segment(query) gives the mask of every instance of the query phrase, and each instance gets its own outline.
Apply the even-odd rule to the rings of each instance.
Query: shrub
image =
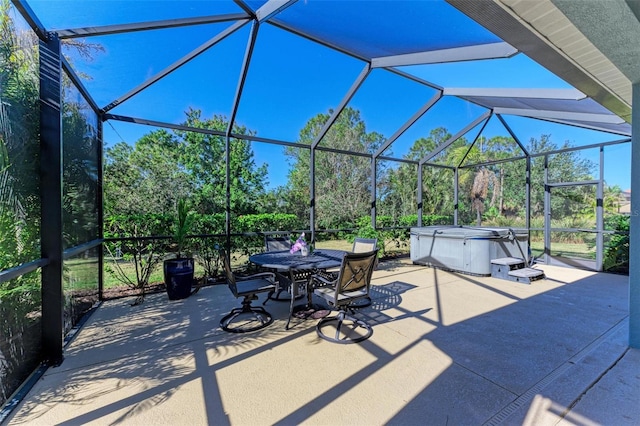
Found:
[[[104,243],[105,248],[111,257],[112,263],[104,268],[120,282],[138,291],[139,295],[138,303],[144,299],[151,275],[161,262],[168,246],[166,235],[167,230],[171,229],[172,218],[166,215],[150,214],[138,214],[134,215],[116,215],[105,218],[105,229],[104,234],[106,238],[122,238],[122,240]],[[135,277],[131,277],[122,267],[119,262],[120,258],[133,263],[135,270]],[[160,238],[150,238],[160,236]]]
[[[617,233],[612,236],[604,255],[603,268],[605,271],[625,273],[628,273],[629,269],[629,236],[630,216],[615,216],[610,219],[614,226],[614,228]]]
[[[214,214],[200,215],[196,214],[194,218],[192,229],[194,237],[192,237],[189,244],[193,248],[195,261],[203,268],[205,278],[210,277],[212,278],[217,277],[221,268],[221,260],[219,256],[219,248],[224,244],[224,237],[214,237],[211,235],[219,235],[224,233],[225,227],[225,214]]]

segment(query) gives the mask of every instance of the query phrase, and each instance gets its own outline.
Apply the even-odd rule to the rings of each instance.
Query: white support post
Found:
[[[631,195],[630,240],[629,289],[629,346],[633,348],[640,348],[640,108],[632,108],[632,153],[631,176]],[[635,105],[640,105],[640,83],[633,83],[633,101]]]

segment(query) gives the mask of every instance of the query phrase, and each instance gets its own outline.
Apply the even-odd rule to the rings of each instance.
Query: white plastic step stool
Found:
[[[525,259],[510,257],[491,259],[491,276],[496,278],[508,280],[516,282],[527,283],[540,279],[545,278],[544,272],[533,268],[525,267]]]

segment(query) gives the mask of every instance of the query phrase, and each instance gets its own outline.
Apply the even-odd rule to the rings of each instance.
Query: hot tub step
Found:
[[[520,258],[510,257],[506,257],[504,258],[497,258],[491,260],[491,276],[497,278],[510,280],[508,273],[513,270],[523,269],[525,266],[524,260]]]
[[[510,266],[512,270],[513,269],[519,269],[524,267],[524,261],[522,258],[510,257],[506,257],[504,258],[500,258],[492,259],[491,262],[492,264],[497,265]]]
[[[527,283],[540,279],[545,278],[544,272],[536,269],[525,267],[525,262],[522,258],[509,257],[504,258],[491,259],[491,276],[497,278],[518,282]]]
[[[524,264],[524,260],[513,257],[506,257],[499,259],[493,259],[491,262],[491,276],[495,278],[499,278],[503,280],[515,281],[521,283],[527,283],[544,278],[544,272],[538,269],[526,268]]]
[[[545,275],[543,271],[531,268],[523,268],[521,269],[513,270],[508,273],[508,279],[512,281],[526,283],[530,283],[530,282],[545,278]]]

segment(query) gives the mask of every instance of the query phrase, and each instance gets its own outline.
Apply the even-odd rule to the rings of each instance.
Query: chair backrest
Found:
[[[352,252],[355,253],[369,252],[377,249],[377,239],[371,239],[356,237],[353,245]],[[376,258],[373,269],[377,269],[378,263],[378,259]]]
[[[347,253],[344,257],[342,262],[336,287],[335,301],[342,299],[339,295],[349,291],[364,290],[364,292],[358,296],[361,297],[368,296],[370,284],[378,249],[376,249],[368,252],[358,253]],[[344,305],[351,302],[345,301]]]
[[[377,239],[371,239],[356,237],[353,244],[352,252],[355,253],[369,252],[375,250],[377,247]]]
[[[270,236],[266,235],[265,238],[265,248],[267,252],[273,251],[277,251],[290,250],[291,246],[290,236]]]
[[[223,265],[227,280],[228,285],[233,294],[237,297],[238,292],[237,291],[237,286],[235,276],[231,269],[230,263],[225,250],[221,248],[220,253],[220,257],[223,261]]]

